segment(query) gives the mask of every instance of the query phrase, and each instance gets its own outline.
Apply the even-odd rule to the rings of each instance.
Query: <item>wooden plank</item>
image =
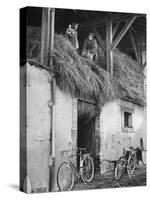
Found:
[[[112,23],[111,16],[107,19],[106,24],[106,58],[107,70],[110,74],[111,75],[113,76],[113,54],[111,46],[112,46]]]
[[[135,14],[134,16],[129,19],[126,23],[126,24],[120,32],[115,40],[112,45],[112,49],[115,49],[116,47],[124,36],[131,26],[137,17]]]
[[[136,58],[137,62],[138,60],[138,52],[136,43],[133,35],[131,31],[129,30],[130,37],[134,51]]]
[[[78,101],[81,102],[94,105],[97,105],[95,101],[87,99],[82,98],[78,98]]]
[[[94,33],[97,40],[99,44],[102,48],[104,52],[106,51],[106,47],[105,43],[102,39],[99,33],[95,27],[93,30],[93,34]]]

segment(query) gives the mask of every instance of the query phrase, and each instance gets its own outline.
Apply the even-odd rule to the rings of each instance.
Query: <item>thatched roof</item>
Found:
[[[54,71],[56,78],[56,82],[59,88],[65,92],[69,93],[75,97],[86,98],[91,99],[98,103],[100,107],[107,101],[117,98],[123,98],[131,100],[141,105],[144,105],[144,77],[142,67],[130,57],[118,51],[118,50],[114,51],[114,56],[113,60],[114,64],[114,73],[112,79],[109,74],[103,69],[107,67],[106,66],[104,54],[99,46],[98,55],[98,62],[96,63],[90,61],[82,57],[77,53],[75,49],[67,39],[62,35],[55,34],[54,46],[53,59],[54,67]],[[34,37],[34,42],[32,37],[28,37],[28,58],[32,59],[39,60],[40,40]]]

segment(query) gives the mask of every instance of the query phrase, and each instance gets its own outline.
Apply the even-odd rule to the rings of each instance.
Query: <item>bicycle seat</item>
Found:
[[[77,152],[78,150],[80,154],[81,151],[81,153],[86,152],[86,148],[77,148]]]

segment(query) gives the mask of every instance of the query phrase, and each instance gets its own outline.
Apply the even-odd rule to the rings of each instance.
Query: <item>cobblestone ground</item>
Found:
[[[87,184],[84,184],[81,180],[80,182],[75,184],[73,190],[83,190],[92,189],[109,188],[125,187],[140,186],[145,186],[146,184],[146,166],[137,166],[136,169],[130,179],[129,178],[127,174],[125,173],[121,180],[118,182],[116,181],[114,177],[114,173],[113,171],[105,173],[106,174],[100,175],[96,174],[91,182]]]

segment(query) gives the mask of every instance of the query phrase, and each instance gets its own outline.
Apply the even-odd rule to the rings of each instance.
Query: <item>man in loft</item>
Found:
[[[97,56],[97,42],[95,38],[94,39],[94,35],[93,33],[89,33],[88,37],[89,38],[85,39],[83,47],[82,56],[83,56],[91,60],[96,60]]]

